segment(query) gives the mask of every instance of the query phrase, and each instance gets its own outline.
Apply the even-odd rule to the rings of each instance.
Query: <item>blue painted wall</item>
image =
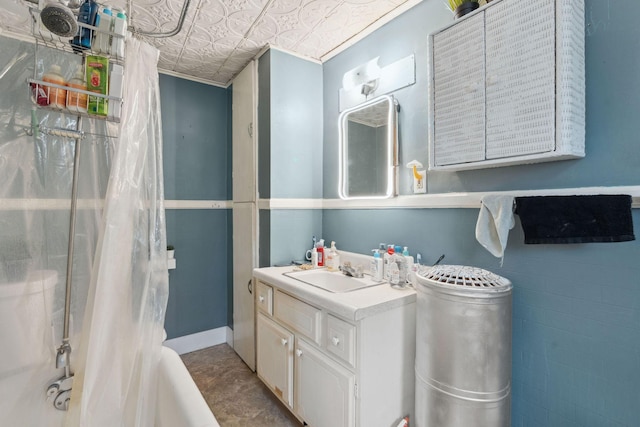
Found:
[[[169,200],[229,200],[231,195],[231,90],[211,86],[164,75],[160,75],[160,88],[162,112],[165,198]],[[170,270],[169,283],[170,289],[165,326],[169,339],[232,324],[231,301],[232,274],[231,245],[231,210],[166,210],[167,228],[167,241],[176,248],[177,269]]]
[[[343,249],[365,253],[382,242],[408,245],[413,253],[422,252],[425,262],[433,262],[442,253],[446,254],[445,263],[482,266],[513,281],[513,358],[512,425],[519,427],[637,426],[640,419],[640,279],[640,243],[557,245],[524,245],[519,219],[510,235],[503,266],[476,242],[474,233],[478,209],[406,209],[402,210],[326,210],[323,215],[323,233],[326,238],[337,240]],[[630,0],[611,2],[586,0],[586,52],[587,100],[586,159],[455,173],[429,173],[427,180],[429,193],[623,185],[637,185],[640,154],[637,145],[640,122],[633,117],[640,108],[640,59],[640,33],[636,21],[640,13],[640,3]],[[402,165],[415,158],[427,164],[427,34],[451,21],[451,16],[440,0],[426,0],[352,47],[324,64],[324,198],[337,197],[337,141],[338,91],[343,73],[378,55],[383,66],[412,53],[416,54],[416,84],[395,93],[400,103],[400,159]],[[403,173],[400,188],[402,194],[409,194],[409,173]],[[636,234],[640,229],[640,211],[634,210],[633,217]]]
[[[259,198],[322,198],[322,116],[322,66],[277,50],[272,49],[260,58],[258,70],[259,74]],[[310,248],[312,235],[321,236],[322,216],[321,211],[305,210],[276,210],[260,211],[260,266],[288,264],[293,260],[303,260],[305,251]]]

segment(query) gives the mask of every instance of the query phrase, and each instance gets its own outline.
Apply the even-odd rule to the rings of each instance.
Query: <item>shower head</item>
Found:
[[[78,31],[78,25],[75,16],[71,10],[65,5],[56,1],[47,4],[40,13],[42,24],[53,34],[63,37],[72,37],[76,35]]]

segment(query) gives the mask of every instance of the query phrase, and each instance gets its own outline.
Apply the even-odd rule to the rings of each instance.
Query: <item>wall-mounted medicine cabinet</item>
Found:
[[[585,123],[584,0],[539,0],[527,2],[515,0],[495,0],[429,36],[430,68],[430,170],[461,170],[513,165],[584,157]]]

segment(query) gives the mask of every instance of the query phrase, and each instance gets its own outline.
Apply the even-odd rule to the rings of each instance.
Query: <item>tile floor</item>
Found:
[[[242,361],[228,344],[223,344],[182,355],[182,359],[219,423],[223,427],[299,427],[301,424]]]

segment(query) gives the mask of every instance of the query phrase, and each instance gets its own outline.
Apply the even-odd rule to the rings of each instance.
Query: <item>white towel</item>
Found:
[[[476,227],[476,238],[480,244],[488,250],[493,255],[502,259],[504,258],[504,253],[507,243],[509,230],[513,228],[515,224],[513,209],[514,197],[506,195],[487,195],[482,198],[480,211]]]

